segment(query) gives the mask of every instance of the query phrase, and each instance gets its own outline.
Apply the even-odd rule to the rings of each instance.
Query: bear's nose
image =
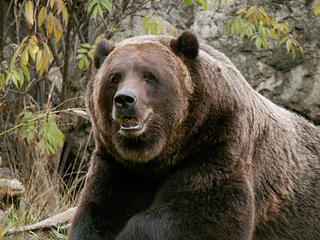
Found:
[[[130,110],[135,106],[137,97],[131,92],[129,91],[119,91],[119,93],[118,91],[114,97],[114,101],[116,108],[123,110]]]

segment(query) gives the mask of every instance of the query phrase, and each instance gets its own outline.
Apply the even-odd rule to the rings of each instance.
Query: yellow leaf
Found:
[[[47,15],[47,11],[45,7],[42,7],[39,12],[37,22],[38,20],[38,26],[40,29]]]
[[[45,70],[46,71],[47,71],[49,66],[49,57],[47,51],[43,51],[43,56],[42,56],[43,58],[40,70],[40,76],[42,76]]]
[[[43,44],[44,50],[46,53],[48,57],[49,62],[50,64],[53,59],[53,56],[51,52],[51,51],[46,43]]]
[[[29,38],[29,43],[32,44],[37,44],[38,42],[38,40],[36,36],[35,35],[31,35]]]
[[[315,16],[319,15],[320,13],[320,0],[318,0],[316,6],[313,11]]]
[[[64,4],[62,0],[57,0],[57,15],[59,15],[62,11],[63,6]]]
[[[41,66],[43,59],[42,54],[43,56],[43,51],[41,50],[39,50],[36,57],[36,63],[35,61],[36,70],[39,72],[41,68]]]
[[[51,9],[53,9],[55,1],[56,0],[50,0],[50,5]]]
[[[22,65],[26,66],[28,63],[29,59],[28,48],[26,48],[21,56],[20,61],[21,65]]]
[[[36,54],[38,53],[39,49],[38,45],[34,44],[30,45],[29,45],[28,49],[29,55],[33,61],[36,61]]]
[[[32,26],[34,22],[33,18],[33,14],[34,10],[33,7],[33,3],[31,1],[27,1],[25,5],[25,14],[27,22]]]
[[[58,18],[54,17],[54,33],[56,41],[55,41],[56,43],[59,42],[60,39],[62,35],[63,31],[60,21],[59,22]]]
[[[28,36],[26,37],[22,40],[21,45],[23,45],[27,42],[30,41],[31,36]]]
[[[68,11],[66,6],[64,5],[62,9],[62,13],[63,19],[64,24],[67,25],[68,21]]]
[[[27,81],[30,81],[30,73],[27,67],[25,66],[23,67],[22,68],[23,74],[27,79]]]
[[[48,17],[47,24],[46,34],[48,38],[49,38],[54,28],[54,17],[52,13],[50,12]]]
[[[16,87],[17,88],[19,89],[19,85],[18,74],[16,70],[13,70],[12,72],[11,79],[14,84]]]

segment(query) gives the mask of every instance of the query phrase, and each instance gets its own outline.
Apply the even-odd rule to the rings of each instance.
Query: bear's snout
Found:
[[[117,111],[126,113],[125,112],[129,113],[133,111],[136,104],[137,98],[131,91],[118,91],[114,97],[114,103],[117,110]]]
[[[119,125],[120,134],[127,137],[132,137],[141,135],[144,131],[146,122],[149,118],[151,114],[151,109],[148,110],[145,105],[137,102],[138,98],[132,91],[126,90],[120,90],[116,92],[116,93],[113,99],[113,105],[114,103],[113,112],[113,118]]]

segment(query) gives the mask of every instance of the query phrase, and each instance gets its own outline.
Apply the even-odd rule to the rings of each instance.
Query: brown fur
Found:
[[[92,120],[96,143],[96,147],[82,199],[70,233],[70,240],[101,239],[131,240],[146,239],[166,240],[203,239],[320,239],[320,129],[299,116],[275,105],[253,90],[234,66],[223,54],[205,45],[199,45],[195,35],[185,31],[178,39],[162,36],[145,36],[128,39],[117,45],[113,51],[108,45],[97,49],[102,52],[96,53],[99,70],[88,84],[87,103]],[[147,111],[151,112],[143,134],[131,137],[124,137],[120,134],[113,100],[113,96],[120,90],[130,91],[138,97],[134,113],[141,118]],[[157,77],[144,81],[149,71]],[[112,78],[112,73],[120,71],[121,78]],[[111,79],[118,79],[117,84],[110,84]]]

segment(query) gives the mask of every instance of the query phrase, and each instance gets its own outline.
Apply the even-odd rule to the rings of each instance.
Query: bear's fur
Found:
[[[223,54],[204,44],[199,44],[194,34],[185,30],[178,38],[163,36],[144,36],[127,39],[113,48],[102,42],[98,45],[95,57],[96,72],[88,84],[87,104],[91,117],[96,145],[82,198],[69,235],[69,240],[205,240],[284,239],[309,240],[320,239],[320,129],[304,119],[272,103],[252,89],[232,63]]]

